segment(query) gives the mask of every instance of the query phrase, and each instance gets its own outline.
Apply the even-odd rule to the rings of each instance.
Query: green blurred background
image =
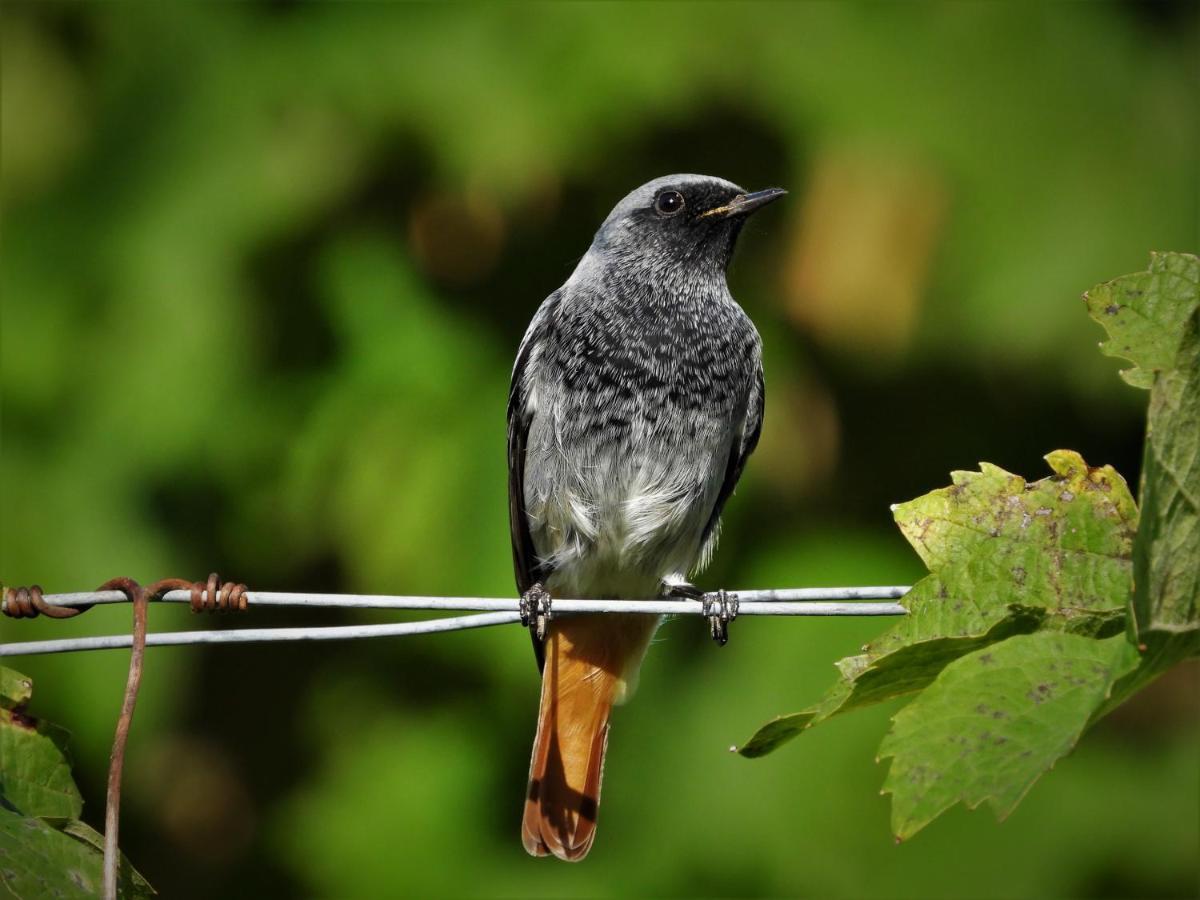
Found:
[[[768,406],[762,444],[733,503],[709,587],[906,583],[923,571],[890,520],[888,505],[948,483],[948,471],[988,460],[1032,478],[1046,473],[1042,453],[1066,446],[1137,479],[1145,397],[1119,381],[1078,296],[1096,282],[1145,267],[1150,249],[1197,250],[1199,30],[1195,4],[537,5],[458,6],[4,3],[2,69],[2,553],[4,581],[85,590],[114,575],[203,577],[212,569],[261,589],[513,595],[506,515],[504,406],[514,348],[539,301],[565,279],[611,205],[637,184],[672,171],[715,173],[752,188],[783,184],[792,194],[748,226],[729,280],[766,340]],[[582,866],[526,858],[517,834],[539,687],[527,636],[515,628],[371,643],[150,650],[128,761],[123,846],[165,897],[765,895],[856,897],[1195,896],[1200,889],[1200,704],[1195,667],[1166,678],[1095,729],[1003,825],[987,811],[953,811],[905,846],[893,845],[875,752],[894,706],[838,719],[763,761],[726,752],[767,718],[811,702],[833,678],[831,663],[882,630],[882,621],[740,620],[721,652],[694,620],[667,623],[645,666],[639,696],[615,717],[599,841]],[[69,726],[89,820],[101,825],[104,772],[128,657],[117,652],[17,660],[35,680],[34,712]],[[5,640],[127,630],[129,609],[98,609],[72,622],[0,622]],[[378,615],[251,612],[234,625],[370,622]],[[197,626],[184,609],[153,609],[153,628]]]

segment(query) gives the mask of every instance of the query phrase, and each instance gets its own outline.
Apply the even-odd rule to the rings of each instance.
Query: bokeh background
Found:
[[[1078,296],[1096,282],[1145,267],[1150,249],[1197,250],[1199,31],[1195,4],[511,5],[462,6],[6,3],[2,11],[2,404],[0,564],[5,581],[84,590],[114,575],[203,577],[212,569],[261,589],[513,595],[506,513],[504,413],[511,357],[536,304],[565,279],[610,207],[631,188],[662,173],[696,171],[792,193],[746,228],[729,281],[765,336],[768,401],[762,444],[731,507],[709,587],[906,583],[923,571],[890,520],[888,505],[948,483],[948,471],[988,460],[1034,479],[1046,473],[1041,454],[1067,446],[1136,480],[1146,396],[1120,383]],[[837,719],[763,761],[727,753],[765,719],[813,701],[833,677],[832,663],[883,629],[882,621],[738,621],[729,647],[714,650],[699,620],[667,623],[645,666],[639,697],[615,716],[599,842],[580,867],[525,857],[517,833],[539,687],[527,636],[516,628],[372,643],[151,650],[127,766],[123,846],[167,898],[472,896],[1177,897],[1200,891],[1200,698],[1194,666],[1165,679],[1096,728],[1003,825],[987,811],[955,810],[906,845],[893,845],[875,750],[895,706]],[[128,658],[119,652],[18,660],[36,684],[33,712],[69,726],[88,819],[102,825],[104,772]],[[129,609],[99,609],[71,622],[0,623],[6,640],[127,630]],[[236,625],[362,622],[381,615],[250,613]],[[185,609],[153,609],[153,628],[196,626]]]

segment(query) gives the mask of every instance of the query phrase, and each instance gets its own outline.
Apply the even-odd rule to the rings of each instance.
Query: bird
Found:
[[[551,597],[645,600],[664,596],[700,598],[690,580],[708,564],[719,537],[721,513],[760,437],[765,399],[760,335],[729,291],[725,275],[746,217],[787,193],[778,187],[749,193],[727,179],[682,173],[652,180],[626,195],[607,216],[571,276],[539,306],[521,342],[512,371],[507,411],[510,530],[516,579],[524,608],[548,612]],[[637,672],[661,618],[634,614],[582,614],[571,616],[540,615],[533,642],[542,678],[540,706],[522,821],[522,843],[529,854],[579,862],[594,842],[611,711],[633,694]]]

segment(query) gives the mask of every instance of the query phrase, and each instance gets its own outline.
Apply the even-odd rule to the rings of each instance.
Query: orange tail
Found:
[[[522,826],[522,838],[526,851],[535,856],[553,855],[568,862],[584,859],[594,841],[611,709],[627,695],[627,682],[635,673],[657,623],[653,616],[570,616],[552,622],[548,632],[539,717],[532,758]]]

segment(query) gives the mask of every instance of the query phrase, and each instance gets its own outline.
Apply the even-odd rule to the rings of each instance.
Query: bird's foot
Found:
[[[737,595],[721,590],[710,593],[705,593],[691,583],[680,580],[663,580],[662,589],[665,596],[696,600],[703,604],[703,614],[709,619],[711,636],[718,645],[723,646],[728,642],[729,624],[736,618],[739,608]]]
[[[552,617],[552,602],[550,594],[540,582],[530,587],[520,598],[519,607],[521,624],[529,629],[537,641],[541,642],[545,640],[547,625]]]
[[[704,594],[701,601],[704,607],[704,613],[709,619],[711,636],[719,646],[723,646],[728,642],[729,632],[729,625],[737,616],[739,609],[739,602],[736,594],[730,593],[722,589],[712,593]]]

